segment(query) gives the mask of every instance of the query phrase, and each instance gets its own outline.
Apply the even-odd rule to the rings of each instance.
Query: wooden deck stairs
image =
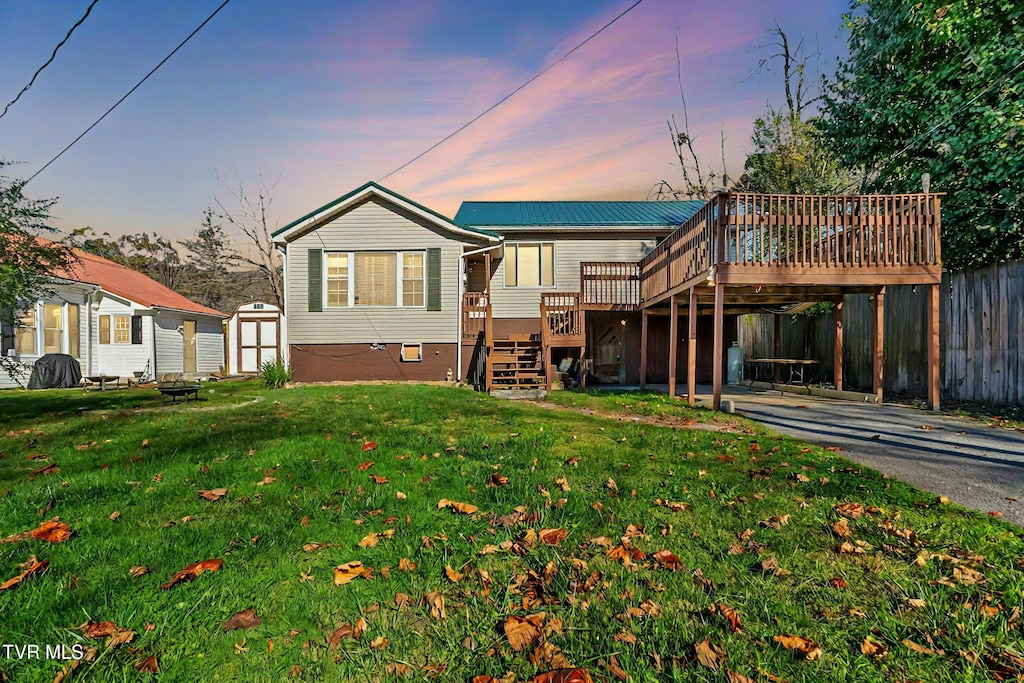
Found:
[[[546,384],[546,378],[542,342],[533,335],[525,334],[514,334],[505,339],[496,339],[492,340],[487,364],[491,390],[532,390],[544,388]]]

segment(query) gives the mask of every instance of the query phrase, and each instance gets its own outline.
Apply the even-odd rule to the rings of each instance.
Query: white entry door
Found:
[[[279,321],[262,319],[247,320],[243,319],[239,321],[239,343],[240,351],[238,372],[259,372],[264,363],[276,361],[278,357],[278,331]]]

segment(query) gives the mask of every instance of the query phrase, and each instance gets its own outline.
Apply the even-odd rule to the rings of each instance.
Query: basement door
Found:
[[[593,344],[593,363],[590,371],[596,378],[599,383],[606,384],[624,383],[625,366],[623,356],[623,345],[624,327],[619,324],[618,320],[607,322],[595,320],[591,329]]]
[[[239,319],[239,362],[238,373],[249,373],[260,372],[264,363],[275,362],[280,359],[279,350],[279,319]]]

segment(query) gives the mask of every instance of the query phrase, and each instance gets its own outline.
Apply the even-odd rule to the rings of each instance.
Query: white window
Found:
[[[325,298],[327,307],[398,307],[421,308],[425,306],[425,253],[421,251],[402,252],[326,252]]]
[[[68,354],[76,358],[81,358],[80,341],[80,309],[78,304],[67,304],[68,336]]]
[[[117,315],[112,317],[114,318],[114,343],[122,343],[127,344],[131,342],[131,316],[123,315]]]
[[[102,315],[98,317],[99,323],[99,329],[98,333],[99,339],[99,344],[106,345],[111,343],[111,316],[107,315]]]
[[[36,311],[34,305],[21,316],[21,325],[17,327],[15,333],[16,339],[15,348],[19,354],[35,355],[36,351]]]
[[[422,345],[418,343],[403,343],[401,350],[401,360],[404,362],[418,362],[422,360]]]
[[[554,242],[522,242],[506,244],[504,262],[506,287],[554,287]]]
[[[57,354],[63,353],[64,333],[64,312],[62,304],[44,304],[44,353],[48,354],[53,353]]]

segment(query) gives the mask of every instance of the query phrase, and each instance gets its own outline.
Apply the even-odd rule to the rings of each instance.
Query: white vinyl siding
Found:
[[[12,380],[6,372],[0,371],[0,388],[15,387],[27,384],[33,363],[44,354],[49,331],[50,353],[68,353],[74,356],[76,335],[79,342],[80,361],[83,374],[87,371],[86,359],[88,320],[84,314],[86,294],[92,287],[73,284],[58,284],[53,287],[53,295],[28,306],[22,315],[32,324],[32,328],[12,334],[14,358],[18,365],[17,381]],[[76,321],[72,311],[77,305],[80,313],[77,318],[77,327],[72,327]],[[58,322],[55,311],[60,311],[60,331],[55,326]],[[47,309],[53,318],[48,325],[46,318]],[[56,346],[58,339],[61,346]]]
[[[657,245],[655,238],[643,239],[621,235],[601,239],[588,235],[579,238],[559,236],[555,241],[553,250],[554,270],[554,284],[549,289],[560,291],[578,291],[580,286],[580,263],[584,261],[639,261]],[[506,262],[494,271],[491,281],[492,311],[495,318],[539,318],[540,294],[545,288],[504,286]],[[506,238],[511,242],[523,243],[550,240],[550,235],[538,235],[522,236],[516,235]],[[506,247],[503,262],[507,260],[509,251]],[[471,279],[478,274],[473,272]]]
[[[145,370],[151,358],[150,350],[152,341],[149,324],[143,324],[142,329],[143,335],[142,344],[131,344],[131,316],[137,313],[134,305],[125,302],[118,298],[103,296],[98,305],[94,308],[96,319],[93,329],[94,341],[92,367],[88,374],[103,374],[124,377],[132,377],[134,372]],[[107,339],[104,326],[109,324],[109,343],[101,343]],[[109,323],[101,322],[104,317],[108,318]],[[153,315],[147,310],[144,315]],[[87,373],[83,364],[83,374]],[[120,324],[122,329],[116,328]]]
[[[196,324],[196,374],[203,375],[219,371],[224,365],[224,346],[223,325],[220,318],[191,313],[183,313],[160,311],[155,318],[156,356],[156,370],[157,378],[169,374],[183,373],[184,361],[184,320],[194,320]],[[143,330],[146,335],[147,326],[143,325]]]
[[[458,326],[460,313],[459,286],[461,263],[462,242],[428,222],[381,199],[374,198],[357,205],[322,225],[294,239],[287,245],[287,301],[292,302],[288,314],[288,343],[296,345],[309,344],[378,343],[455,343],[459,341]],[[425,252],[431,248],[440,248],[441,310],[380,308],[370,306],[334,307],[326,305],[321,312],[308,311],[308,249],[322,250],[325,256],[333,252],[354,254],[360,252]],[[396,275],[396,285],[406,269],[404,262]]]

